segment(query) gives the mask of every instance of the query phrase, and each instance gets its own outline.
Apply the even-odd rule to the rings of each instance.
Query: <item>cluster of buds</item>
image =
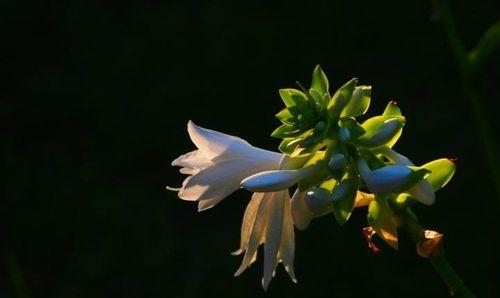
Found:
[[[329,82],[321,67],[317,66],[313,73],[311,86],[308,90],[298,83],[300,89],[281,89],[279,93],[286,107],[275,116],[283,123],[271,135],[282,140],[279,149],[289,158],[286,162],[293,170],[276,170],[259,173],[247,178],[242,182],[242,186],[251,191],[271,191],[285,188],[297,183],[299,195],[294,196],[291,207],[297,229],[305,229],[312,218],[332,213],[341,226],[348,220],[353,208],[368,205],[368,220],[371,227],[393,247],[397,247],[397,222],[392,214],[391,205],[400,208],[416,202],[431,206],[435,200],[435,192],[446,184],[454,174],[455,166],[453,160],[442,158],[417,167],[411,160],[392,149],[401,135],[406,121],[395,101],[390,101],[381,115],[369,118],[359,123],[356,118],[363,116],[368,110],[371,99],[371,86],[359,85],[356,78],[350,80],[330,95]]]
[[[454,174],[455,166],[454,161],[444,158],[417,167],[411,160],[392,149],[400,137],[406,120],[395,102],[390,101],[382,114],[359,122],[357,118],[362,117],[368,110],[371,99],[371,86],[357,85],[358,79],[352,79],[331,94],[327,77],[318,65],[314,70],[310,88],[306,89],[298,83],[299,89],[281,89],[279,93],[286,107],[275,116],[283,123],[272,133],[273,137],[282,139],[279,149],[281,153],[260,149],[239,138],[197,126],[190,121],[188,125],[188,132],[197,149],[175,159],[171,165],[182,167],[181,173],[189,175],[178,189],[168,188],[177,191],[180,199],[198,202],[198,210],[202,211],[213,207],[233,192],[242,187],[254,193],[245,212],[242,225],[240,247],[234,254],[245,253],[242,264],[235,274],[240,274],[255,261],[259,245],[264,245],[264,273],[262,284],[266,289],[280,261],[292,279],[296,281],[293,266],[295,244],[294,237],[294,226],[302,231],[307,228],[313,218],[333,214],[340,225],[346,224],[355,207],[368,207],[368,227],[365,231],[368,240],[376,233],[391,246],[397,248],[398,218],[394,211],[405,209],[418,201],[429,206],[435,202],[435,192],[446,184]],[[440,247],[432,241],[420,247],[421,255],[431,255],[430,248]],[[290,198],[289,189],[294,189],[294,194]],[[376,249],[372,242],[369,247]]]

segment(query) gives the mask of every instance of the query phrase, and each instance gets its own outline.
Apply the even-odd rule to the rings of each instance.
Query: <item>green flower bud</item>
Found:
[[[349,129],[345,127],[341,127],[340,129],[339,127],[339,138],[340,140],[345,142],[349,140],[350,140],[351,136]]]
[[[356,117],[365,114],[369,107],[371,98],[371,86],[357,86],[354,90],[351,99],[346,106],[342,112],[340,117]]]
[[[337,90],[330,101],[327,108],[329,114],[331,118],[337,118],[348,103],[351,97],[358,80],[357,78],[353,78]]]
[[[386,118],[382,116],[378,116],[369,119],[362,124],[362,127],[365,129],[366,133],[359,138],[359,144],[363,146],[370,147],[377,147],[393,142],[393,140],[398,138],[401,132],[404,125],[404,117],[400,116],[393,118],[386,119]]]

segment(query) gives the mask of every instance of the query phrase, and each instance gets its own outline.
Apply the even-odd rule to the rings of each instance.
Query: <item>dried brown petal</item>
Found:
[[[373,243],[372,239],[375,234],[376,234],[375,230],[371,227],[366,227],[364,228],[363,229],[363,234],[367,242],[368,246],[372,251],[374,253],[379,253],[381,250]]]
[[[417,244],[417,252],[421,257],[428,258],[428,257],[440,255],[441,251],[443,234],[441,234],[435,231],[429,230],[425,230],[424,236],[425,238]]]

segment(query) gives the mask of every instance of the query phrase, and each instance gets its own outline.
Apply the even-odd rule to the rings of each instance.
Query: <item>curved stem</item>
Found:
[[[500,42],[500,26],[496,25],[491,28],[480,42],[476,50],[468,54],[454,20],[447,0],[433,0],[434,7],[439,16],[440,22],[447,37],[450,49],[454,57],[459,70],[466,93],[471,106],[472,116],[483,142],[485,158],[492,177],[492,183],[496,191],[496,197],[500,200],[500,161],[498,157],[499,148],[495,137],[495,133],[488,119],[483,97],[477,86],[477,78],[479,74],[480,65],[484,64],[486,59],[493,51]]]
[[[445,257],[444,251],[442,250],[436,255],[429,257],[428,260],[441,278],[447,285],[451,295],[455,297],[461,297],[472,298],[476,297],[472,291],[467,287]],[[408,207],[404,210],[397,213],[400,218],[402,223],[402,227],[417,245],[425,238],[424,234],[425,230],[418,222],[416,217]]]

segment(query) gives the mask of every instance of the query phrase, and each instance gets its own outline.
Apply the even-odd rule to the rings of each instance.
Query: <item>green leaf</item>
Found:
[[[398,239],[396,219],[395,216],[389,206],[386,197],[377,196],[375,200],[370,203],[368,210],[368,214],[367,218],[370,225],[376,232],[379,236],[391,246],[396,249],[398,248]]]
[[[299,136],[302,132],[302,131],[289,124],[283,124],[280,126],[272,132],[271,136],[277,138],[287,138]]]
[[[302,92],[296,89],[288,88],[290,89],[281,89],[280,88],[279,93],[283,101],[288,108],[296,106],[300,109],[307,109],[307,96]]]
[[[324,93],[329,94],[329,84],[328,79],[326,75],[323,71],[319,64],[314,69],[313,73],[312,78],[311,88],[317,90],[321,95],[326,94]]]
[[[340,117],[356,117],[365,114],[369,107],[371,99],[371,86],[357,86],[353,92],[351,99],[346,106],[342,112]]]
[[[435,192],[443,187],[450,181],[454,174],[456,169],[456,165],[449,159],[444,158],[440,159],[427,163],[421,167],[431,172],[426,178],[427,182],[428,181],[431,185]]]
[[[354,90],[357,83],[357,78],[353,78],[337,90],[328,104],[327,108],[329,116],[333,119],[340,115],[340,114],[351,98]]]
[[[355,179],[357,178],[352,176],[345,178],[337,185],[333,191],[333,196],[334,214],[337,221],[340,225],[345,224],[349,218],[354,208],[357,191],[359,187],[359,179]]]
[[[281,122],[292,125],[296,123],[297,122],[297,118],[293,115],[291,113],[286,107],[274,116],[281,121]]]
[[[391,115],[389,116],[383,115],[373,117],[365,121],[361,126],[365,129],[366,133],[360,137],[359,142],[360,145],[373,148],[385,145],[389,147],[393,146],[397,141],[401,135],[403,127],[405,123],[405,118],[402,116],[395,116]]]

